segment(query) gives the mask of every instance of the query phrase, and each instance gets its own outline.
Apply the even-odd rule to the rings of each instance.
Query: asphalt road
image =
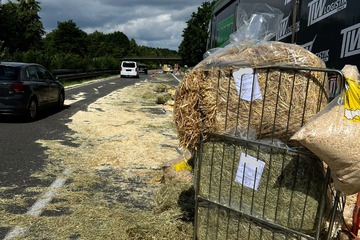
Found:
[[[125,78],[115,77],[99,80],[92,81],[85,84],[70,87],[66,89],[66,98],[64,110],[58,111],[45,111],[41,112],[39,118],[33,122],[24,122],[20,117],[0,116],[0,198],[11,199],[18,194],[22,194],[28,187],[45,186],[49,186],[52,180],[48,182],[42,181],[32,175],[33,173],[38,172],[45,166],[46,155],[44,153],[44,149],[36,141],[40,139],[50,140],[55,139],[60,139],[67,142],[66,135],[70,130],[66,125],[70,120],[69,118],[79,111],[87,109],[88,105],[105,96],[114,91],[147,79],[151,80],[151,75],[140,75],[140,78]],[[0,239],[2,239],[4,233],[0,227]],[[20,213],[26,211],[26,209],[16,209]],[[57,173],[54,173],[55,180]]]

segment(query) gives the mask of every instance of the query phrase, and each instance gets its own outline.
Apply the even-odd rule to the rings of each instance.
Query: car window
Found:
[[[37,66],[39,79],[45,80],[48,79],[53,79],[53,78],[50,72],[45,69],[45,68],[38,66]]]
[[[123,65],[123,67],[127,67],[134,68],[135,67],[135,63],[131,62],[124,62]]]
[[[16,67],[0,66],[0,81],[3,80],[17,80],[18,78],[18,69]]]
[[[35,66],[31,66],[27,68],[26,71],[26,76],[31,80],[37,80],[39,79],[38,75],[37,71],[38,72],[36,67]]]

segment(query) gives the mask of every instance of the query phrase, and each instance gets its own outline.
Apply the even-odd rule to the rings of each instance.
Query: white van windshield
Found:
[[[134,68],[135,67],[135,63],[131,62],[124,62],[123,65],[123,67],[127,67]]]

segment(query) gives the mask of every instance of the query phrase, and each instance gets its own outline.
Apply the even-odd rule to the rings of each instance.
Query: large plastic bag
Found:
[[[276,34],[280,25],[281,21],[283,17],[283,14],[280,10],[263,3],[240,3],[237,8],[237,13],[236,23],[237,29],[230,37],[230,42],[235,43],[252,40],[269,40],[273,38]]]
[[[356,105],[359,105],[360,88],[359,83],[360,79],[358,70],[356,66],[347,65],[342,70],[346,79],[346,83],[345,92],[336,98],[316,115],[290,139],[297,140],[315,154],[329,166],[334,183],[335,188],[347,195],[354,194],[360,192],[360,145],[359,143],[360,129],[359,115],[360,109],[356,109]],[[355,103],[355,107],[350,104]]]
[[[236,21],[236,31],[229,36],[229,41],[225,42],[222,46],[218,48],[210,49],[204,53],[203,57],[206,58],[213,55],[218,54],[222,55],[223,53],[235,48],[239,48],[241,49],[251,45],[255,44],[260,41],[266,41],[270,40],[275,36],[278,31],[280,24],[284,14],[278,9],[270,6],[264,3],[240,3],[237,8]]]

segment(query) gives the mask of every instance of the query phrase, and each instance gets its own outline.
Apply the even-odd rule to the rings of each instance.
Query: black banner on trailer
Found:
[[[284,16],[276,36],[272,40],[301,45],[325,61],[328,68],[342,69],[345,64],[357,65],[360,70],[360,0],[257,0],[256,3],[265,3],[282,11]],[[248,3],[255,4],[254,0],[220,0],[217,5],[213,14],[211,42],[210,48],[224,46],[229,43],[229,37],[232,32],[236,30],[237,6],[242,3]]]
[[[302,0],[298,16],[300,21],[300,31],[296,33],[296,43],[304,46],[309,50],[324,60],[328,68],[342,69],[345,64],[357,65],[360,69],[360,0]]]

